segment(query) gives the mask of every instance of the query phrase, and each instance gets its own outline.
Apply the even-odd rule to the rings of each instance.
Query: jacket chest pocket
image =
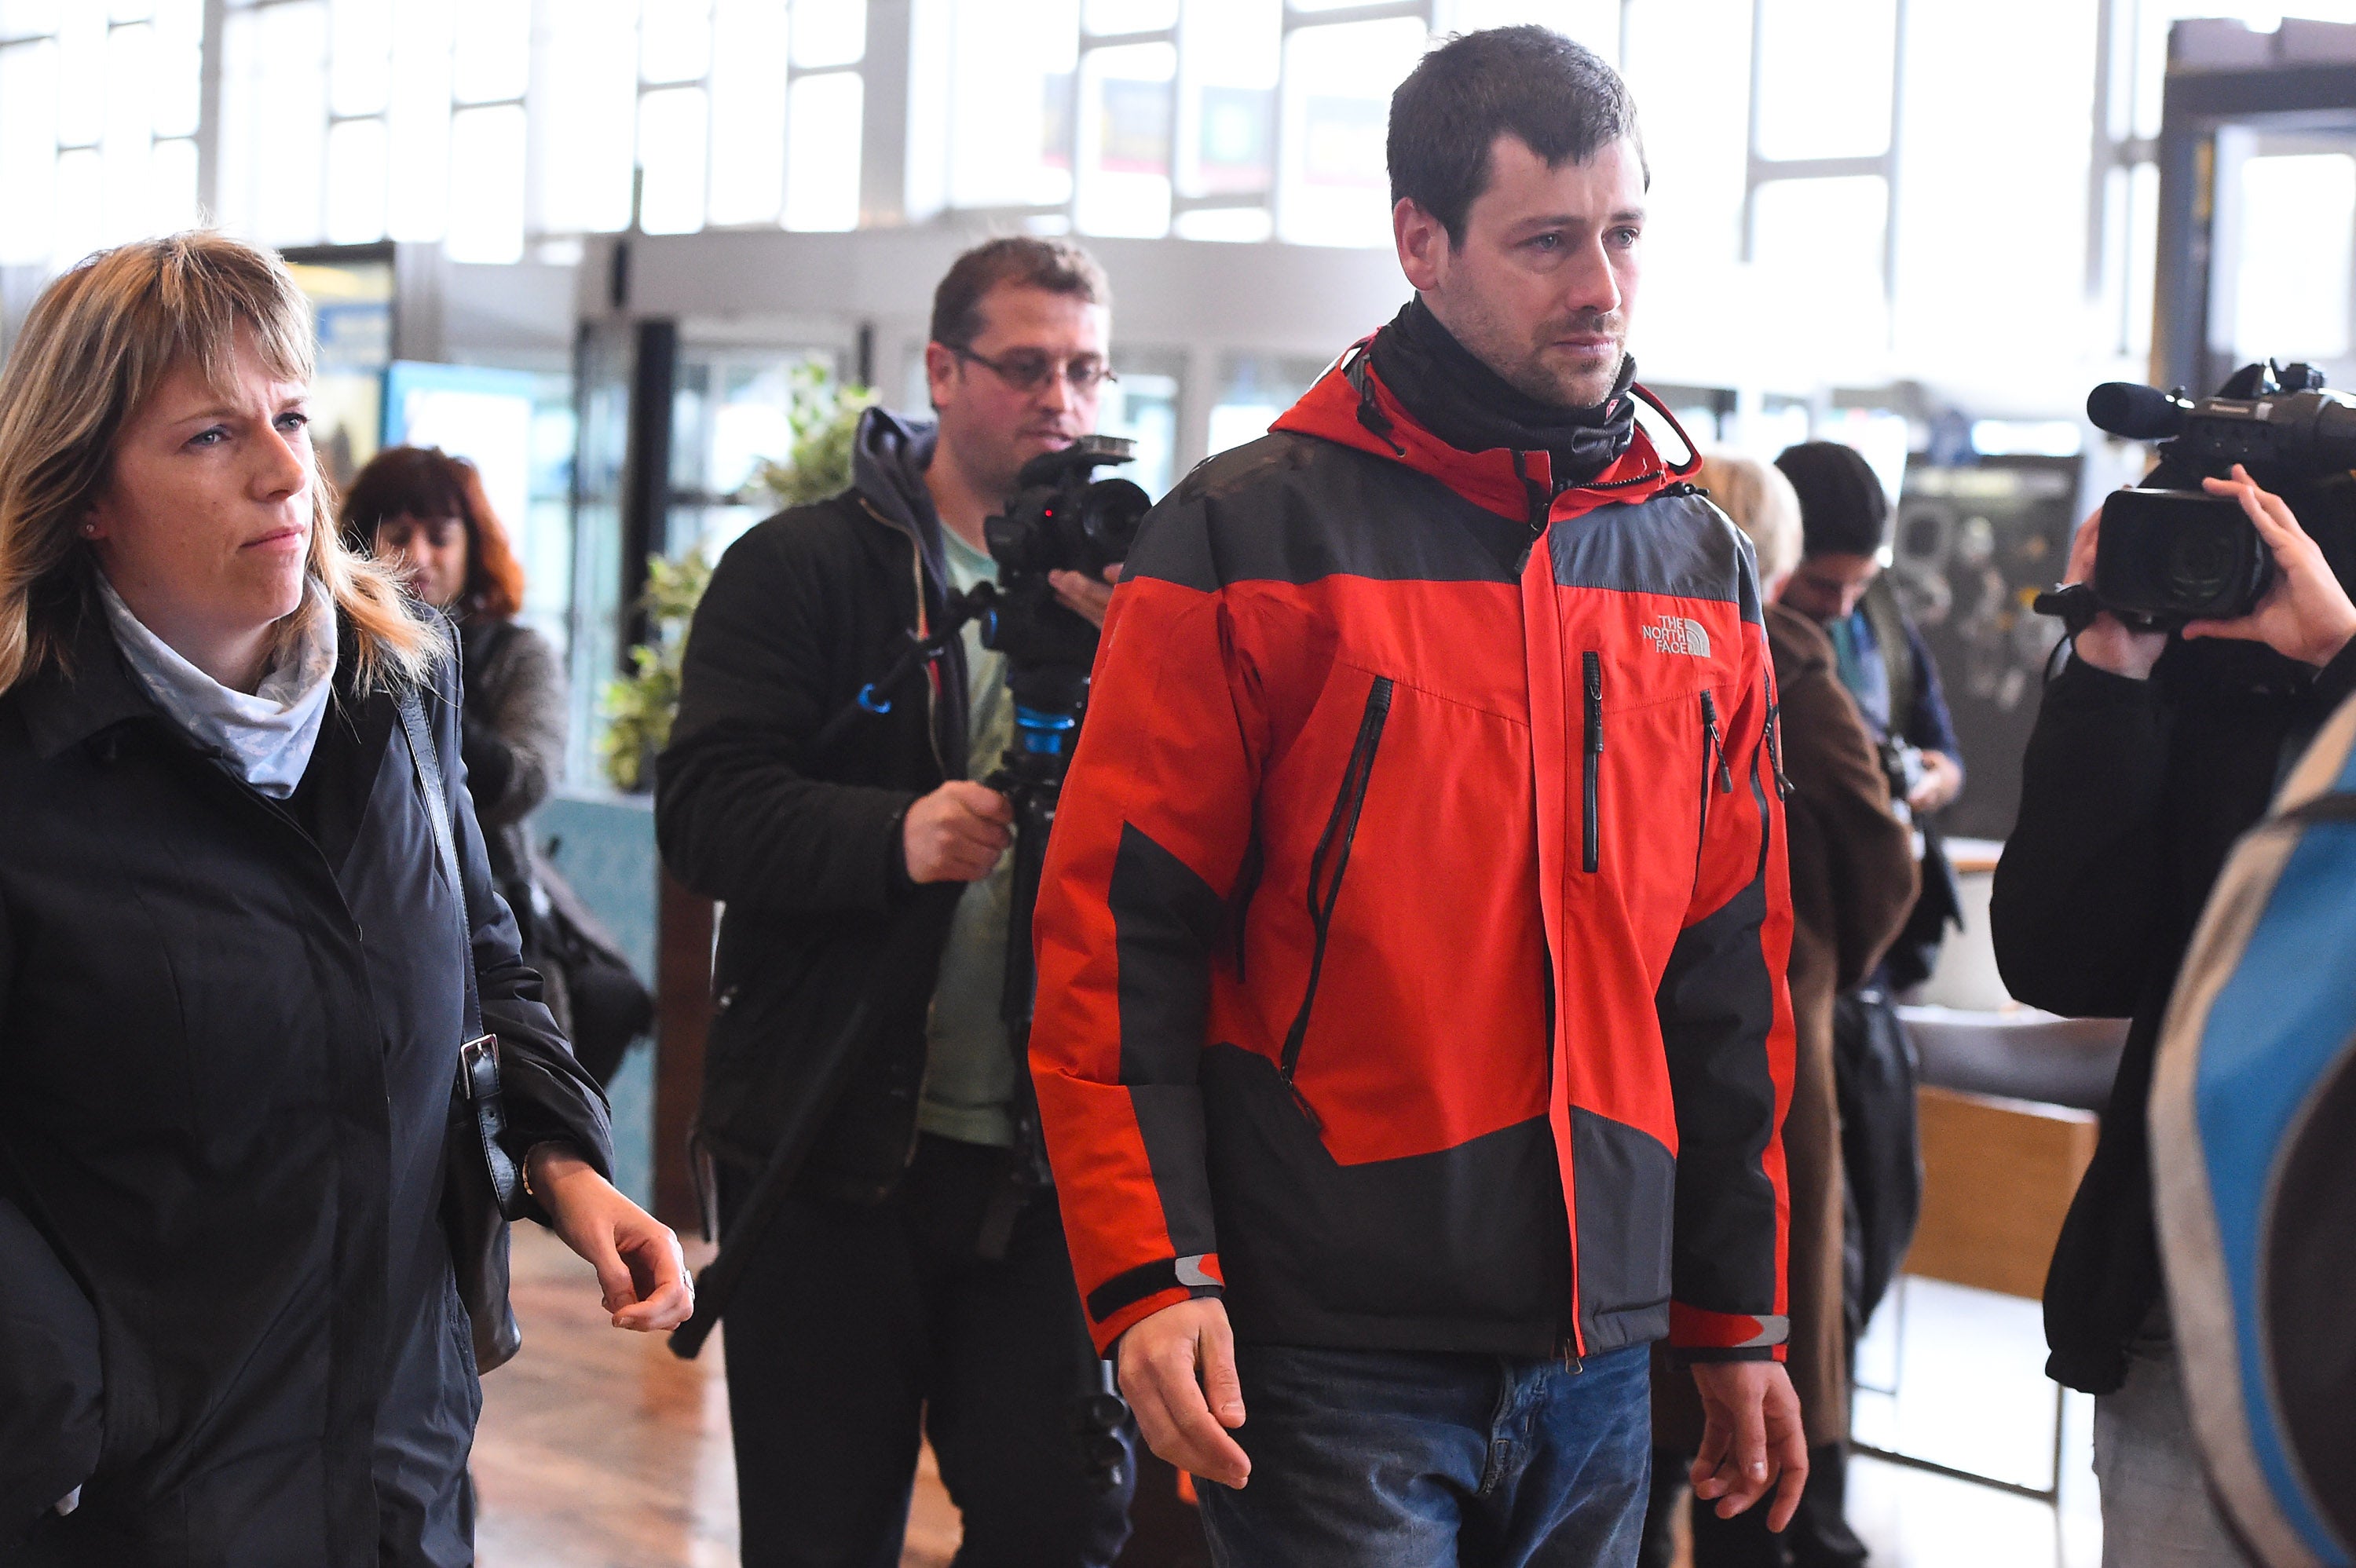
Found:
[[[1733,792],[1733,771],[1726,742],[1728,709],[1713,687],[1624,704],[1615,703],[1610,662],[1601,651],[1588,650],[1580,654],[1580,869],[1590,876],[1606,870],[1607,847],[1665,847],[1670,840],[1665,824],[1655,827],[1656,816],[1676,802],[1690,802],[1696,864],[1715,798]]]

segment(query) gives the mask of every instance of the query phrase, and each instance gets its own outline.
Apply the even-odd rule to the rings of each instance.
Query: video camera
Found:
[[[2215,397],[2200,399],[2126,382],[2095,387],[2086,402],[2089,420],[2110,433],[2158,444],[2160,462],[2141,485],[2116,490],[2104,502],[2093,582],[2038,595],[2036,612],[2062,617],[2073,635],[2106,609],[2137,630],[2174,630],[2194,620],[2239,618],[2254,611],[2275,580],[2273,553],[2233,497],[2210,496],[2199,484],[2203,477],[2226,477],[2237,463],[2264,488],[2282,496],[2302,521],[2350,510],[2356,496],[2356,397],[2324,389],[2322,373],[2307,364],[2268,361],[2238,370]]]
[[[1010,684],[1019,707],[1046,706],[1076,712],[1097,647],[1098,629],[1056,600],[1048,574],[1069,570],[1100,581],[1104,569],[1126,559],[1151,499],[1139,485],[1124,478],[1092,479],[1097,467],[1132,461],[1136,443],[1124,438],[1091,435],[1031,459],[1018,474],[1016,494],[983,525],[990,552],[1001,568],[1001,581],[975,604],[984,645],[1006,654]]]

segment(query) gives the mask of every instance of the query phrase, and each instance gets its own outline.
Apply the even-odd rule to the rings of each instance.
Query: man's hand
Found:
[[[1705,1413],[1705,1432],[1689,1477],[1697,1499],[1716,1501],[1718,1517],[1730,1520],[1753,1506],[1773,1487],[1776,1495],[1767,1521],[1770,1531],[1780,1531],[1788,1524],[1799,1503],[1808,1471],[1807,1449],[1798,1402],[1783,1365],[1770,1361],[1694,1363],[1692,1369]]]
[[[2099,612],[2091,624],[2077,634],[2073,643],[2074,656],[2098,669],[2136,680],[2147,679],[2167,645],[2166,633],[2132,631],[2108,611]],[[2099,507],[2082,525],[2073,539],[2065,583],[2078,584],[2093,582],[2102,512]]]
[[[1122,1336],[1118,1348],[1119,1384],[1151,1451],[1177,1468],[1231,1488],[1242,1488],[1251,1472],[1249,1456],[1226,1433],[1244,1424],[1245,1415],[1229,1323],[1221,1301],[1206,1297],[1173,1305],[1142,1319]]]
[[[686,1320],[694,1307],[692,1281],[677,1235],[615,1189],[584,1160],[562,1146],[543,1144],[532,1149],[528,1158],[530,1188],[566,1243],[594,1268],[613,1326],[645,1332],[668,1330]]]
[[[1960,766],[1954,759],[1940,752],[1925,750],[1921,754],[1924,775],[1906,799],[1910,809],[1918,816],[1937,812],[1952,803],[1960,792],[1963,777]]]
[[[2232,480],[2206,479],[2202,483],[2211,495],[2234,496],[2272,552],[2278,571],[2276,579],[2253,613],[2232,621],[2195,621],[2182,629],[2184,638],[2212,637],[2261,642],[2289,658],[2319,667],[2328,664],[2356,636],[2356,607],[2316,545],[2281,498],[2256,486],[2241,464],[2233,466]]]
[[[1078,571],[1062,571],[1050,572],[1049,581],[1059,602],[1100,629],[1104,624],[1112,593],[1112,586],[1119,582],[1123,563],[1114,563],[1104,570],[1102,582],[1098,581]]]
[[[988,875],[1012,843],[1012,808],[1004,796],[974,781],[952,780],[912,804],[903,821],[903,847],[907,875],[917,884],[948,881],[969,882]]]

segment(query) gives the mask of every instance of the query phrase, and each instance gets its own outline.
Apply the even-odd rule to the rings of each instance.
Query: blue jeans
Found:
[[[1237,1356],[1248,1421],[1236,1435],[1253,1461],[1249,1484],[1239,1491],[1200,1482],[1201,1512],[1215,1564],[1231,1568],[1621,1568],[1636,1563],[1646,1508],[1650,1457],[1649,1351],[1641,1345],[1586,1359],[1582,1368],[1483,1355],[1394,1352],[1239,1345]]]

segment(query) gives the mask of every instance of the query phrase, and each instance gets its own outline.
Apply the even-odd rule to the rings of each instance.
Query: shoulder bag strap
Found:
[[[402,689],[398,703],[413,765],[427,812],[444,876],[451,887],[456,915],[464,978],[466,1038],[459,1050],[457,1093],[468,1104],[500,1212],[510,1220],[521,1213],[524,1193],[520,1175],[503,1141],[506,1126],[496,1037],[484,1033],[473,944],[472,921],[439,760],[415,688]]]

